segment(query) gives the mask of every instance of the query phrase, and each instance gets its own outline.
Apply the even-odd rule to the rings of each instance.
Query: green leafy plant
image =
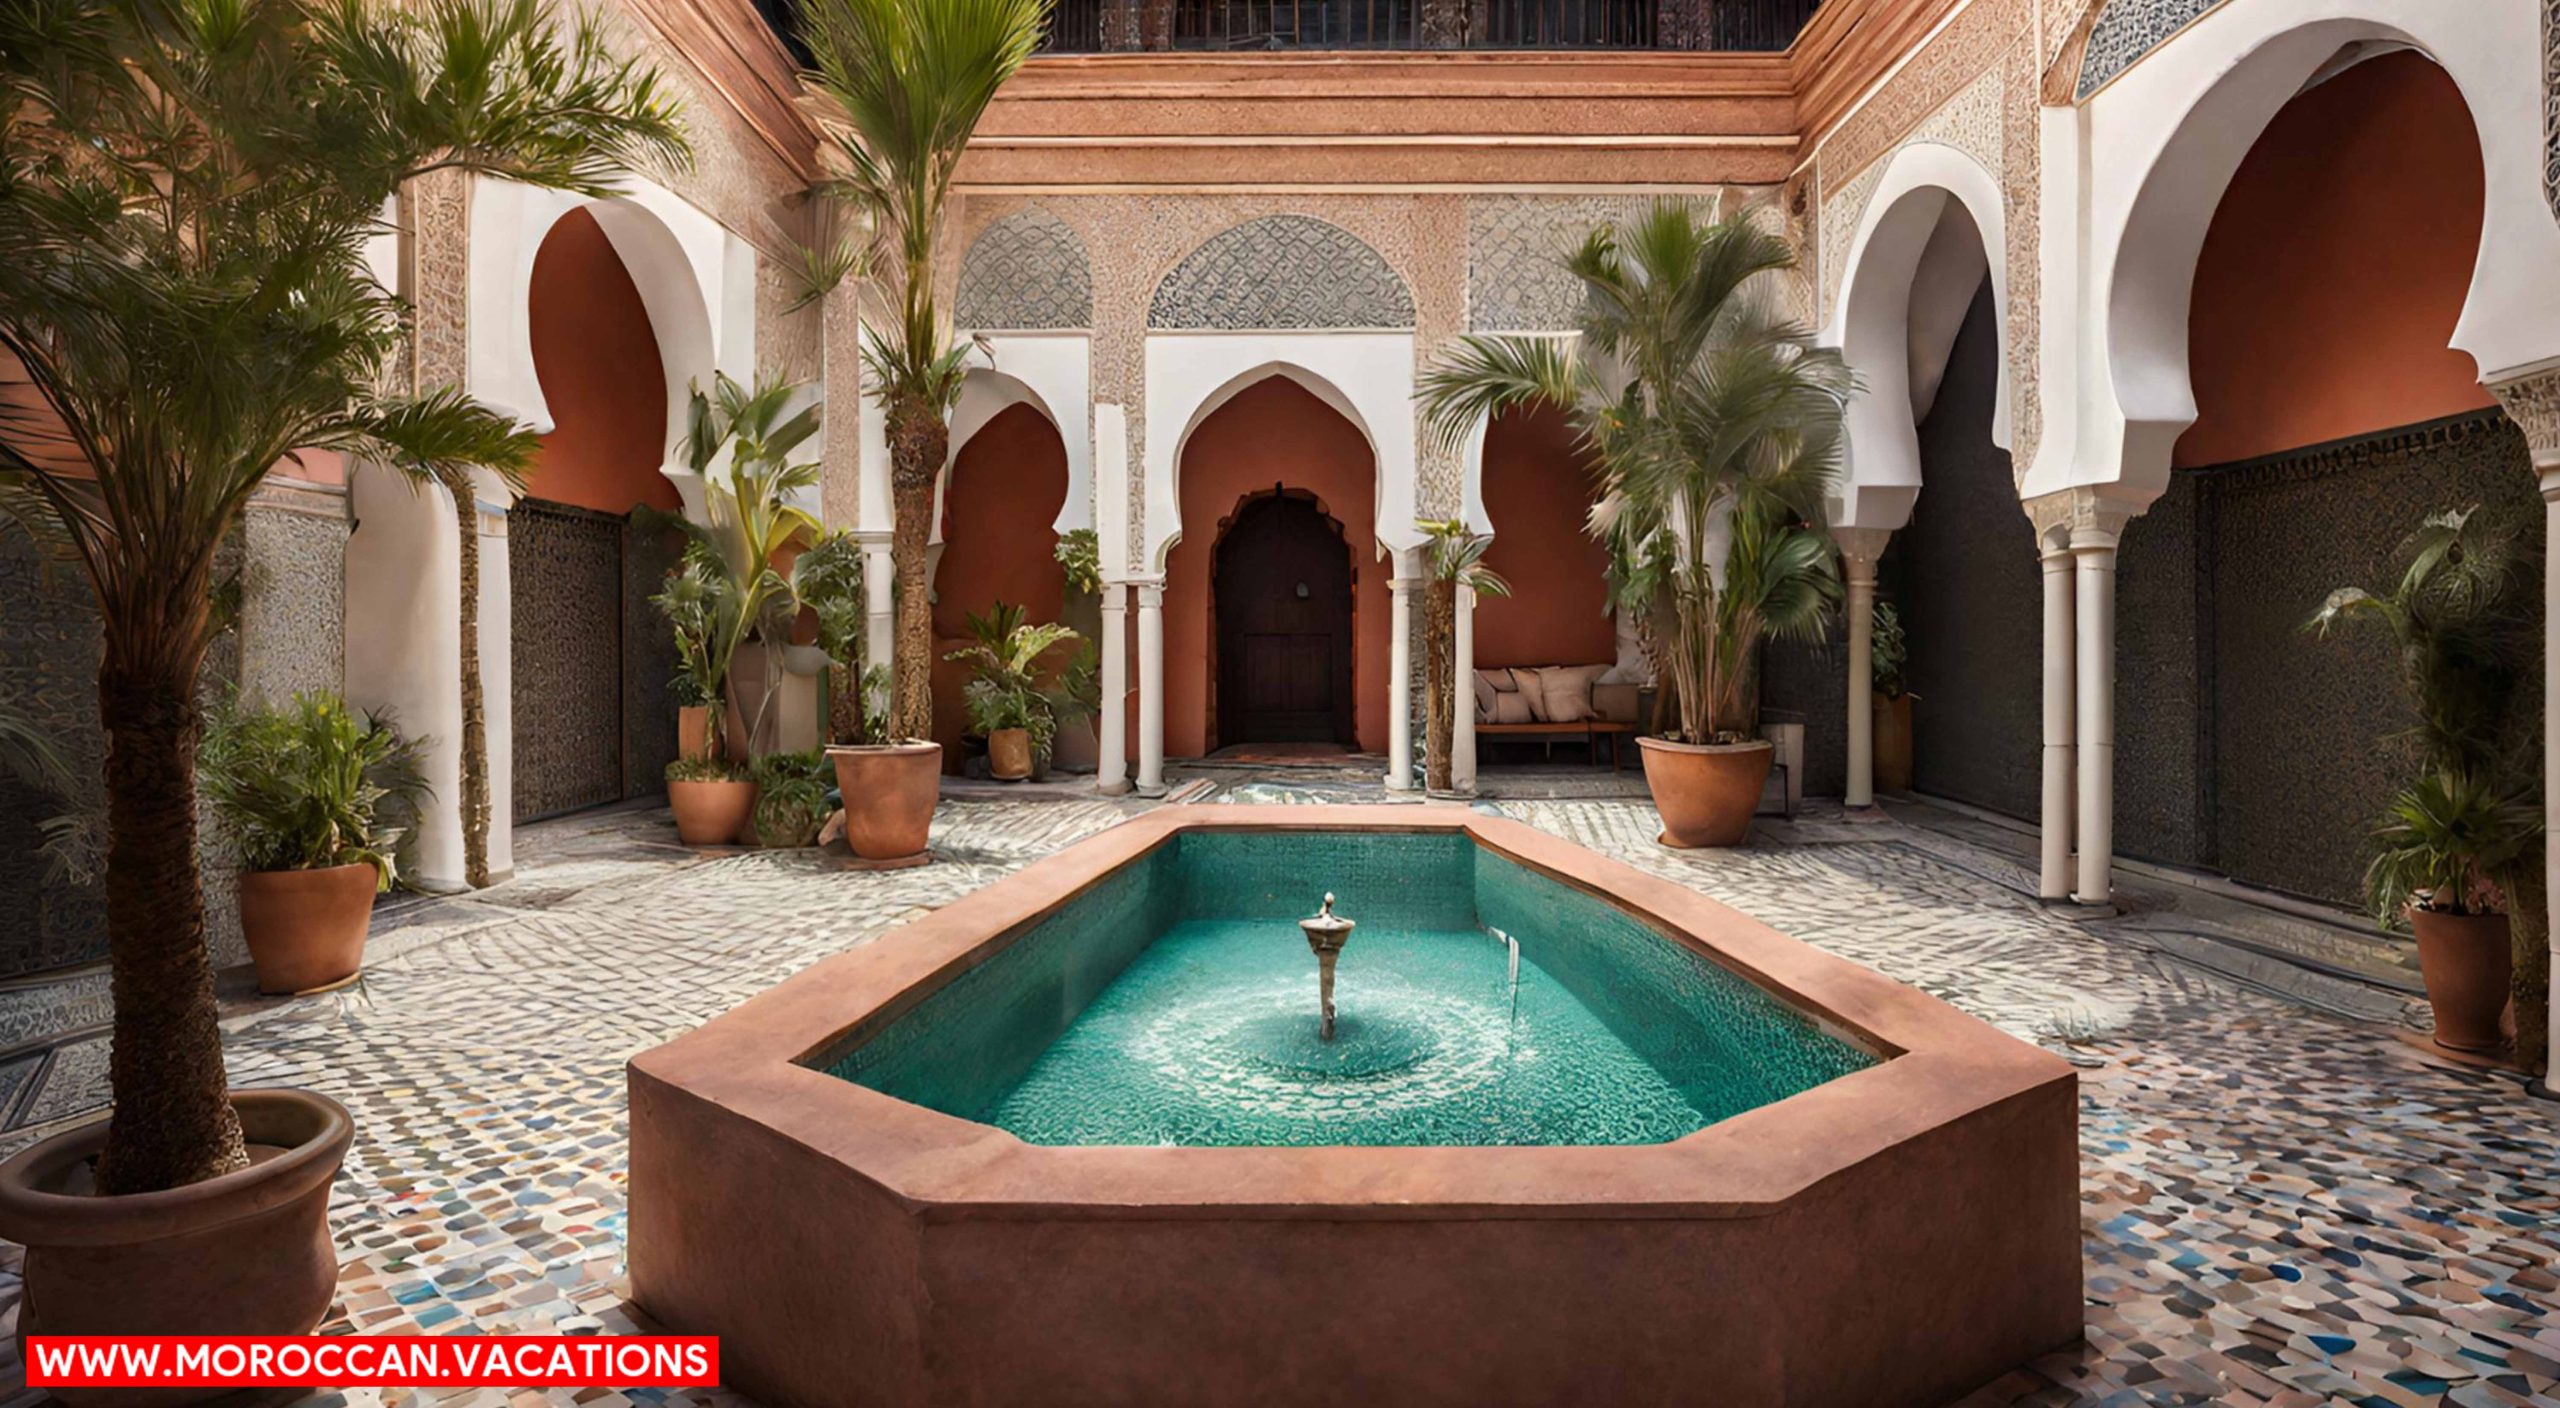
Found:
[[[1452,786],[1454,724],[1459,682],[1455,679],[1455,623],[1457,594],[1463,587],[1481,596],[1508,597],[1509,583],[1482,561],[1493,539],[1476,533],[1461,519],[1419,522],[1425,537],[1422,566],[1429,586],[1425,605],[1426,697],[1425,704],[1426,788],[1444,792]]]
[[[691,757],[680,757],[669,762],[662,773],[667,782],[728,782],[749,780],[752,774],[746,766],[730,762],[725,756],[708,755]]]
[[[1092,528],[1072,530],[1060,536],[1053,551],[1063,570],[1066,590],[1071,593],[1095,593],[1101,589],[1102,581],[1097,533]]]
[[[702,478],[707,524],[692,524],[683,563],[654,601],[674,632],[684,693],[708,709],[704,747],[715,754],[725,740],[727,686],[739,648],[752,639],[763,643],[766,678],[757,718],[748,721],[749,746],[754,752],[767,734],[782,667],[781,653],[796,606],[790,583],[772,563],[796,536],[821,533],[815,518],[792,500],[818,481],[818,465],[789,458],[819,428],[817,406],[790,413],[798,385],[763,376],[751,388],[717,372],[711,392],[692,387],[686,432],[675,448],[679,461]]]
[[[791,583],[794,600],[815,618],[815,646],[828,657],[828,738],[838,742],[851,742],[859,733],[860,702],[855,683],[864,636],[867,605],[862,548],[851,532],[835,532],[820,538],[800,555],[793,567]]]
[[[538,444],[532,431],[455,389],[414,384],[407,310],[370,272],[368,245],[397,232],[384,215],[393,197],[478,174],[601,197],[625,170],[686,159],[673,102],[650,67],[616,57],[600,18],[560,23],[540,0],[16,0],[0,9],[0,351],[17,364],[31,408],[0,419],[0,472],[29,493],[75,556],[97,600],[104,639],[98,693],[108,743],[106,910],[116,1000],[112,1116],[96,1179],[108,1195],[164,1190],[246,1166],[214,1018],[192,795],[203,717],[195,702],[198,673],[215,626],[216,551],[271,468],[301,451],[334,450],[444,486],[461,526],[463,641],[474,640],[475,470],[516,477]],[[486,833],[485,767],[462,796],[466,837]],[[480,714],[475,667],[466,656],[463,709],[467,769]]]
[[[834,808],[831,792],[834,768],[822,749],[773,753],[758,759],[752,772],[759,789],[753,820],[759,843],[767,847],[796,848],[812,844]]]
[[[1576,339],[1470,335],[1424,375],[1420,399],[1435,428],[1450,444],[1507,407],[1544,403],[1564,413],[1594,466],[1596,494],[1589,530],[1611,548],[1617,608],[1653,622],[1656,655],[1672,682],[1679,721],[1663,732],[1691,744],[1739,740],[1757,724],[1757,682],[1751,666],[1762,639],[1821,636],[1840,590],[1836,562],[1818,521],[1840,463],[1844,403],[1857,384],[1844,362],[1780,312],[1768,276],[1793,266],[1793,251],[1744,212],[1707,222],[1681,202],[1663,201],[1622,223],[1595,230],[1565,263],[1586,292]],[[1712,549],[1727,543],[1721,574]]]
[[[968,624],[976,644],[947,654],[946,660],[971,664],[974,675],[964,688],[964,703],[974,730],[985,736],[1010,727],[1030,732],[1035,757],[1047,757],[1058,721],[1051,697],[1039,677],[1040,659],[1060,644],[1080,638],[1074,630],[1057,623],[1027,624],[1023,607],[998,601],[985,616],[968,615]]]
[[[2321,638],[2356,625],[2379,628],[2393,645],[2416,723],[2405,738],[2418,755],[2419,779],[2396,797],[2373,831],[2376,857],[2367,877],[2368,895],[2385,925],[2397,921],[2404,901],[2469,913],[2482,903],[2503,903],[2510,914],[2519,1059],[2529,1067],[2543,1062],[2547,984],[2547,893],[2540,848],[2541,714],[2531,680],[2540,663],[2539,555],[2517,520],[2476,507],[2431,513],[2398,548],[2399,577],[2383,592],[2348,586],[2331,592],[2305,626]]]
[[[892,672],[886,664],[874,664],[865,669],[860,679],[858,694],[857,724],[854,741],[864,746],[885,746],[895,741],[891,704],[893,687]]]
[[[824,189],[864,211],[877,245],[866,261],[896,305],[891,316],[866,330],[864,361],[884,416],[892,473],[896,621],[892,736],[923,739],[932,733],[932,636],[927,562],[937,482],[948,461],[948,417],[962,387],[970,344],[956,340],[936,300],[943,217],[954,173],[989,102],[1040,43],[1049,0],[805,0],[800,9],[815,68],[807,83],[832,103],[844,126],[829,133],[835,176]]]
[[[1059,723],[1075,722],[1098,715],[1101,705],[1101,693],[1098,652],[1094,642],[1088,639],[1081,641],[1068,663],[1059,673],[1057,685],[1048,694],[1053,714]]]
[[[303,870],[366,863],[377,868],[380,888],[388,890],[397,880],[396,848],[426,788],[415,750],[381,713],[358,715],[331,691],[298,694],[290,704],[273,709],[232,699],[216,709],[198,762],[204,794],[241,846],[247,868],[254,871]]]
[[[1874,605],[1871,620],[1871,687],[1874,695],[1887,700],[1901,699],[1908,692],[1905,670],[1907,662],[1907,639],[1896,608],[1890,603],[1878,602]]]

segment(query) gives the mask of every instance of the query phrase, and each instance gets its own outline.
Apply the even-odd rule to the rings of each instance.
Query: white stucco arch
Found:
[[[1065,335],[1015,334],[982,338],[949,422],[948,456],[937,485],[932,542],[942,541],[943,510],[954,466],[966,443],[996,417],[1016,405],[1031,405],[1059,431],[1068,471],[1065,498],[1052,527],[1060,535],[1094,525],[1089,338],[1080,333]]]
[[[746,382],[754,373],[756,255],[753,247],[665,188],[633,176],[617,195],[598,200],[484,177],[475,182],[471,212],[466,389],[477,399],[547,433],[554,427],[533,359],[529,315],[535,259],[553,227],[573,210],[584,208],[597,220],[631,277],[647,313],[665,371],[668,421],[663,442],[672,446],[685,427],[689,392],[696,381],[707,385],[716,369]]]
[[[1984,278],[1990,283],[2002,346],[1991,438],[2004,450],[2012,444],[2005,208],[1999,182],[1977,160],[1950,145],[1919,141],[1892,155],[1851,242],[1833,323],[1818,340],[1839,350],[1860,377],[1861,389],[1847,408],[1848,463],[1840,494],[1842,527],[1895,529],[1907,522],[1922,481],[1916,426],[1933,398],[1964,316]]]
[[[2165,489],[2173,445],[2197,414],[2186,355],[2193,275],[2208,227],[2228,183],[2278,110],[2361,46],[2414,48],[2443,67],[2464,96],[2480,143],[2485,179],[2482,239],[2464,309],[2449,343],[2474,358],[2485,380],[2560,358],[2560,230],[2542,194],[2542,47],[2536,7],[2522,4],[2443,5],[2439,0],[2256,0],[2218,7],[2149,55],[2078,110],[2076,132],[2048,124],[2047,170],[2057,155],[2073,155],[2086,175],[2085,254],[2074,335],[2062,343],[2048,302],[2046,385],[2077,388],[2060,421],[2052,420],[2026,490],[2031,496],[2078,485],[2113,485],[2108,496],[2139,506]],[[2070,257],[2072,230],[2058,229],[2047,204],[2046,240]],[[2086,144],[2078,153],[2053,151],[2055,136]]]
[[[1318,397],[1362,431],[1374,456],[1373,532],[1382,552],[1403,551],[1423,541],[1416,523],[1416,446],[1413,408],[1413,339],[1410,333],[1151,334],[1146,344],[1145,558],[1151,572],[1159,575],[1181,534],[1178,471],[1184,445],[1198,425],[1243,389],[1272,377],[1284,377]]]

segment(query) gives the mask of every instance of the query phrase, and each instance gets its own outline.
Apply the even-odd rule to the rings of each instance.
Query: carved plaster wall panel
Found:
[[[2075,98],[2085,99],[2209,11],[2226,0],[2111,0],[2092,26],[2076,83]]]
[[[2545,160],[2544,169],[2546,197],[2556,217],[2560,217],[2560,0],[2543,0],[2542,13]]]
[[[1932,143],[1952,147],[1970,156],[2006,188],[2005,172],[2007,140],[2003,66],[1989,67],[1833,193],[1826,193],[1821,215],[1821,319],[1827,324],[1835,313],[1850,247],[1867,207],[1893,154],[1913,144]]]
[[[960,327],[976,330],[1071,330],[1091,327],[1093,312],[1092,272],[1085,248],[1065,221],[1043,207],[1025,208],[990,225],[969,245],[958,274],[953,316]]]
[[[1377,252],[1338,225],[1305,215],[1275,215],[1254,220],[1216,235],[1183,258],[1156,288],[1149,307],[1148,327],[1167,330],[1394,329],[1415,326],[1414,304],[1405,282]]]

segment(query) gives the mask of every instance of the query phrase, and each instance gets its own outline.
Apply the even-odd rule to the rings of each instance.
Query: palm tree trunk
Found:
[[[1447,792],[1452,784],[1454,681],[1454,634],[1456,582],[1434,578],[1429,582],[1426,598],[1424,645],[1426,664],[1426,791]]]
[[[2515,1056],[2518,1064],[2528,1072],[2548,1069],[2549,921],[2548,894],[2538,845],[2511,877],[2501,879],[2508,898],[2513,959],[2511,989],[2516,1028]]]
[[[485,703],[479,645],[480,560],[476,490],[468,470],[454,468],[438,475],[453,499],[459,532],[459,633],[461,714],[462,718],[460,800],[466,883],[475,889],[489,886],[488,844],[491,819],[490,787]]]
[[[932,645],[930,592],[927,569],[935,484],[947,456],[948,429],[938,410],[920,398],[902,397],[889,407],[886,430],[891,453],[894,518],[892,550],[896,581],[893,695],[891,709],[892,737],[908,739],[931,738],[933,726],[931,688]]]
[[[149,643],[139,650],[113,642],[99,684],[101,718],[107,737],[105,768],[109,836],[105,883],[113,1006],[111,1085],[115,1103],[96,1177],[102,1193],[131,1194],[177,1187],[247,1166],[238,1116],[229,1103],[198,868],[195,767],[203,723],[195,698],[195,673],[202,651],[179,642]]]

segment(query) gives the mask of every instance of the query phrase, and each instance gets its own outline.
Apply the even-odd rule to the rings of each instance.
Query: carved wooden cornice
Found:
[[[668,46],[695,70],[702,83],[727,103],[787,168],[806,181],[818,176],[816,125],[800,110],[797,66],[749,0],[627,0],[627,7],[642,17]]]

